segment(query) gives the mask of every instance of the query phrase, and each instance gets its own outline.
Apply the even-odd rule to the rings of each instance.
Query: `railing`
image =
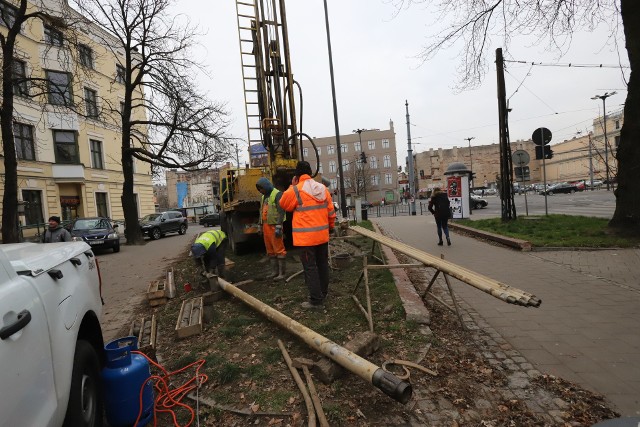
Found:
[[[368,215],[374,217],[386,217],[391,216],[393,217],[398,216],[411,215],[411,206],[409,203],[405,204],[394,204],[382,205],[374,206],[368,209]],[[417,201],[415,205],[416,205],[416,214],[423,215],[428,215],[429,213],[427,207],[428,203],[421,201]]]

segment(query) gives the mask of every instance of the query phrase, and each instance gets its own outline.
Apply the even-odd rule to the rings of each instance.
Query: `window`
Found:
[[[331,188],[337,189],[338,187],[337,179],[335,178],[334,178],[330,180],[330,184]]]
[[[329,155],[333,155],[335,152],[335,147],[333,145],[329,145],[328,147],[327,145],[327,152]]]
[[[88,68],[93,69],[93,53],[92,49],[88,46],[83,44],[80,44],[78,49],[79,59],[80,64]]]
[[[35,160],[35,152],[34,145],[33,128],[32,126],[16,122],[13,127],[16,152],[17,158],[20,160]]]
[[[71,75],[65,72],[51,71],[46,71],[46,74],[48,82],[48,92],[49,103],[56,105],[72,105],[72,96]]]
[[[319,157],[320,155],[321,157],[322,151],[321,147],[317,147],[317,151]]]
[[[116,76],[115,78],[116,82],[124,84],[126,82],[125,75],[126,71],[124,67],[120,64],[116,64]]]
[[[391,166],[391,159],[390,155],[384,155],[383,158],[383,167],[388,168],[392,167]]]
[[[79,163],[78,148],[76,138],[76,133],[73,131],[67,131],[53,130],[56,162],[66,164],[75,164]]]
[[[7,27],[12,27],[15,23],[17,12],[17,8],[3,1],[0,4],[0,23]]]
[[[372,141],[368,141],[368,147],[370,150],[374,150],[376,145],[375,142],[375,140],[370,140]]]
[[[104,169],[104,166],[102,152],[102,141],[96,140],[90,140],[91,163],[93,168],[98,169]]]
[[[107,197],[107,193],[101,192],[96,192],[95,194],[96,204],[96,208],[97,216],[103,217],[107,218],[108,216],[109,218]]]
[[[89,117],[96,118],[98,117],[97,96],[97,91],[87,88],[84,89],[86,115]]]
[[[383,139],[382,142],[382,148],[384,149],[388,149],[390,144],[389,145],[389,140],[387,139]]]
[[[614,143],[616,148],[620,147],[619,146],[620,140],[620,136],[618,135],[614,137]]]
[[[343,171],[348,171],[349,169],[349,161],[345,160],[343,160],[342,163],[342,167]]]
[[[344,184],[345,188],[350,188],[351,186],[351,179],[345,177],[344,180]]]
[[[44,25],[44,34],[45,42],[50,45],[55,46],[61,47],[63,44],[63,33],[58,29],[50,25]]]
[[[335,173],[336,171],[336,162],[334,161],[330,161],[329,164],[329,168],[331,173]]]
[[[371,176],[371,183],[373,186],[377,186],[379,183],[379,176],[376,174],[375,174]]]
[[[309,148],[305,147],[303,149],[303,156],[306,157],[308,156],[308,149]]]
[[[341,152],[343,153],[347,153],[348,151],[348,145],[346,144],[341,144]]]
[[[621,121],[617,120],[615,122],[615,129],[620,129],[620,122]]]
[[[319,165],[318,173],[323,174],[323,167],[321,162]]]
[[[369,159],[369,164],[370,168],[375,169],[377,169],[378,168],[377,159],[375,156],[371,156]]]
[[[385,173],[385,184],[387,184],[388,185],[393,183],[392,180],[392,174],[390,173]]]
[[[28,83],[26,79],[26,62],[18,60],[14,60],[13,65],[13,86],[14,94],[18,96],[24,97],[28,97],[29,93],[28,88]]]
[[[356,152],[360,152],[361,150],[361,144],[359,141],[354,143],[354,151]]]
[[[44,216],[42,210],[42,195],[41,191],[33,190],[22,190],[22,198],[25,203],[25,225],[37,224],[44,223]]]

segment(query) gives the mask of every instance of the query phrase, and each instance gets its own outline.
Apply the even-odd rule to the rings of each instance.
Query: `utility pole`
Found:
[[[475,139],[475,137],[470,137],[466,138],[463,138],[468,141],[469,150],[470,162],[470,169],[468,185],[469,199],[469,212],[471,215],[473,208],[471,196],[471,191],[473,187],[473,166],[472,159],[471,140]]]
[[[360,173],[362,177],[362,183],[364,194],[364,200],[367,201],[367,186],[365,170],[366,158],[364,155],[364,150],[362,146],[362,141],[361,136],[362,132],[366,131],[368,129],[362,129],[359,128],[353,131],[354,132],[358,133],[359,139],[360,149],[361,153],[359,154],[355,153],[359,156],[362,156],[360,163],[361,167],[360,168]]]
[[[610,179],[608,157],[608,151],[607,128],[606,101],[606,98],[616,94],[618,92],[615,91],[611,92],[606,92],[602,95],[596,95],[590,99],[601,99],[603,103],[603,129],[604,133],[605,155],[605,159],[606,181],[606,187],[607,191],[610,191]]]
[[[338,161],[339,181],[340,205],[343,218],[348,218],[347,214],[346,197],[342,165],[342,157],[339,126],[335,87],[332,54],[330,34],[329,21],[328,15],[327,0],[324,0],[324,6],[326,30],[329,63],[332,95],[335,131],[336,135],[336,142]]]
[[[413,159],[411,144],[410,123],[410,119],[408,107],[408,100],[405,101],[406,113],[407,136],[408,142],[408,160],[409,174],[410,202],[410,209],[411,215],[416,215],[415,198],[415,179]]]
[[[501,215],[502,221],[507,221],[512,219],[516,219],[516,210],[513,195],[512,172],[512,162],[509,138],[508,119],[508,113],[504,75],[504,61],[501,48],[496,48],[497,87],[498,106],[499,120],[500,152],[500,173],[501,187],[500,191],[501,203]]]
[[[239,150],[237,140],[235,143],[236,158],[237,164],[237,168],[240,169],[239,156]]]
[[[594,191],[594,183],[593,185],[594,179],[593,164],[592,145],[591,134],[589,131],[588,135],[589,139],[589,163],[590,179],[590,183],[591,191]]]

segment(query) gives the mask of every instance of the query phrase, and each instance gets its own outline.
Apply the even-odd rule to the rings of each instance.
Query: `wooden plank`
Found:
[[[154,280],[149,283],[147,294],[147,299],[149,300],[157,298],[161,298],[166,296],[166,280],[160,281]]]
[[[178,338],[182,339],[201,333],[203,329],[203,297],[196,297],[189,299],[183,301],[180,312],[177,319],[176,328],[175,328]]]
[[[151,307],[155,307],[163,305],[167,303],[168,299],[167,297],[163,297],[161,298],[157,298],[151,299],[149,300],[149,304]]]

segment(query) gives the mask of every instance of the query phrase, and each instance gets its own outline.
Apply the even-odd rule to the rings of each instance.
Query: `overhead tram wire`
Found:
[[[555,67],[580,68],[598,68],[603,69],[607,68],[614,69],[619,69],[621,68],[630,69],[630,66],[626,65],[616,64],[618,65],[608,64],[591,64],[557,63],[547,63],[531,61],[513,60],[506,60],[505,58],[504,62],[507,63],[530,64],[532,66]]]

